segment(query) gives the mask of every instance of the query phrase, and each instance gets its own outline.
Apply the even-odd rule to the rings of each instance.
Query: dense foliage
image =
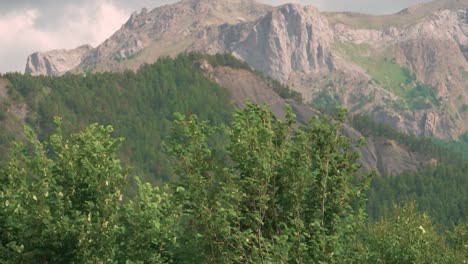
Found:
[[[123,139],[111,137],[112,128],[92,125],[81,132],[65,137],[61,129],[61,120],[56,120],[56,132],[42,144],[31,130],[27,130],[29,144],[17,144],[12,151],[8,165],[0,170],[0,263],[463,263],[466,259],[466,225],[461,225],[446,238],[434,231],[431,221],[427,216],[415,212],[412,205],[396,209],[395,214],[365,228],[364,194],[368,184],[368,177],[355,177],[359,167],[352,142],[338,133],[344,113],[337,120],[320,117],[313,118],[307,125],[296,130],[292,129],[296,119],[289,109],[286,121],[279,121],[267,107],[248,104],[248,108],[235,112],[231,126],[213,126],[194,115],[176,115],[171,135],[166,147],[175,163],[175,171],[181,178],[180,183],[160,188],[138,182],[138,195],[123,203],[127,173],[117,158],[117,151]],[[219,132],[223,133],[228,139],[224,148],[211,144],[211,137]]]
[[[320,118],[312,119],[307,126],[293,132],[292,126],[296,122],[290,110],[285,122],[280,121],[267,108],[249,104],[247,109],[239,110],[234,116],[232,127],[223,129],[231,141],[226,145],[227,156],[217,156],[218,151],[207,143],[214,130],[194,117],[178,116],[175,131],[169,143],[169,150],[177,160],[176,170],[182,180],[176,191],[175,197],[182,209],[183,217],[190,220],[190,224],[183,230],[183,234],[191,234],[184,243],[184,248],[197,248],[185,262],[198,263],[254,263],[293,262],[308,263],[356,261],[359,257],[355,250],[356,231],[363,218],[363,191],[368,184],[364,176],[357,185],[352,183],[353,176],[359,167],[356,161],[359,155],[352,151],[352,144],[348,139],[338,134],[339,126],[337,121]]]
[[[379,221],[368,226],[367,230],[364,231],[362,237],[369,253],[367,261],[370,263],[422,263],[426,264],[439,263],[466,263],[468,256],[466,249],[467,245],[467,235],[466,224],[460,225],[455,232],[449,234],[448,239],[438,233],[431,220],[428,215],[419,213],[416,209],[414,203],[409,203],[403,206],[394,206],[392,214],[379,220]]]
[[[160,58],[157,63],[143,66],[137,73],[129,71],[122,73],[97,73],[84,76],[70,74],[60,77],[35,77],[17,74],[7,74],[3,76],[11,83],[8,91],[11,99],[18,103],[27,105],[28,111],[27,122],[42,139],[53,131],[53,116],[64,117],[63,129],[65,134],[78,131],[88,124],[97,122],[112,125],[118,135],[126,138],[120,158],[146,181],[159,182],[175,181],[166,156],[162,151],[161,142],[168,135],[173,112],[193,113],[207,119],[213,124],[229,123],[229,114],[233,109],[228,91],[203,75],[197,67],[197,61],[206,60],[214,67],[224,66],[254,72],[270,84],[270,87],[284,97],[301,100],[300,94],[293,92],[281,84],[254,71],[245,63],[228,54],[207,55],[196,53],[191,53],[174,58]],[[6,153],[6,147],[20,130],[13,119],[0,123],[0,154]],[[0,103],[0,120],[6,106]]]
[[[31,130],[27,130],[29,145],[17,144],[13,150],[10,161],[6,167],[0,171],[0,263],[71,263],[84,261],[98,263],[114,259],[118,235],[119,210],[121,206],[126,178],[116,154],[122,140],[110,137],[111,128],[93,125],[84,131],[65,139],[60,129],[52,136],[47,144],[40,143]]]
[[[468,210],[467,206],[468,202],[468,177],[468,165],[460,168],[444,165],[424,169],[414,172],[406,172],[396,177],[378,177],[374,178],[369,194],[369,214],[375,219],[389,214],[392,209],[392,204],[411,201],[417,201],[417,208],[422,211],[426,211],[434,220],[438,224],[445,228],[452,228],[454,224],[459,224],[467,220],[468,216]]]

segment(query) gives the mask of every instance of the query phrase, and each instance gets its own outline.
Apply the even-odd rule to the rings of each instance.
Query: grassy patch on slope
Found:
[[[464,78],[468,79],[468,71],[463,71],[462,75],[463,75]]]
[[[414,110],[425,109],[441,105],[434,91],[429,87],[416,81],[416,76],[408,69],[397,64],[394,59],[391,59],[375,50],[366,44],[341,43],[337,45],[338,50],[352,61],[365,70],[372,77],[374,81],[385,89],[400,97],[405,102],[405,106],[398,106]]]

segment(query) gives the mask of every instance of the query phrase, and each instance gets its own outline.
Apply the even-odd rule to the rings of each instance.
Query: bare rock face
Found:
[[[334,26],[336,41],[341,42],[349,42],[357,44],[366,44],[376,48],[388,48],[393,47],[395,50],[395,57],[398,63],[408,68],[415,73],[419,81],[434,86],[436,86],[448,76],[455,74],[460,73],[460,68],[465,69],[468,67],[466,53],[468,49],[468,9],[462,9],[458,10],[445,10],[437,12],[429,16],[415,24],[399,29],[393,27],[389,27],[382,30],[366,29],[355,29],[339,23]],[[411,7],[411,10],[416,9],[422,5]]]
[[[36,76],[41,75],[55,76],[59,76],[73,69],[79,65],[82,61],[85,56],[91,51],[92,47],[88,45],[84,45],[72,50],[56,50],[40,53],[42,52],[37,52],[33,54],[28,57],[26,66],[25,70],[25,74]]]
[[[284,111],[287,103],[276,93],[269,86],[268,82],[251,72],[246,70],[234,69],[227,67],[217,67],[213,68],[205,64],[201,64],[200,67],[206,75],[210,76],[215,82],[228,89],[231,95],[232,101],[236,105],[241,107],[245,106],[245,99],[248,98],[253,102],[258,104],[267,103],[271,108],[274,114],[282,119],[286,115]]]
[[[359,152],[362,154],[360,158],[361,168],[364,171],[374,171],[381,175],[390,176],[395,176],[407,171],[411,171],[436,164],[437,160],[425,156],[411,151],[406,147],[393,140],[380,137],[374,137],[372,136],[367,138],[367,142],[366,146],[360,147]],[[351,127],[344,125],[340,131],[356,143],[363,135]]]
[[[288,4],[276,8],[254,22],[247,22],[235,24],[223,24],[219,26],[208,27],[192,45],[188,51],[200,51],[208,53],[217,53],[230,52],[256,69],[284,83],[290,83],[291,75],[308,75],[321,72],[327,72],[333,70],[334,64],[331,52],[331,44],[333,40],[333,33],[328,24],[327,20],[320,14],[316,8],[309,6],[304,7],[297,4]]]
[[[419,154],[410,152],[393,140],[378,138],[371,138],[368,149],[373,155],[374,160],[370,163],[372,168],[377,168],[377,171],[382,175],[396,176],[406,171],[411,171],[419,169],[422,167],[430,166],[431,161]]]
[[[448,138],[461,134],[468,129],[468,125],[463,119],[463,114],[467,118],[466,113],[458,111],[459,105],[468,101],[468,83],[466,77],[462,75],[468,71],[468,63],[465,51],[468,49],[468,9],[455,11],[447,10],[438,12],[417,24],[404,30],[395,45],[395,56],[397,63],[409,69],[416,75],[418,81],[432,87],[438,99],[449,107],[442,109],[431,109],[427,111],[417,113],[413,115],[420,124],[419,128],[422,135]]]
[[[397,61],[401,64],[406,66],[414,72],[421,81],[435,86],[438,82],[455,73],[460,73],[460,68],[468,69],[468,64],[463,52],[468,46],[468,10],[464,10],[454,11],[446,10],[434,14],[433,16],[409,28],[402,33],[397,44]]]
[[[299,84],[308,83],[304,86],[310,87],[309,79],[313,83],[318,83],[316,77],[336,70],[337,63],[336,59],[332,54],[333,33],[328,24],[327,20],[320,14],[316,8],[308,6],[304,7],[296,4],[287,4],[274,9],[256,21],[233,24],[226,24],[208,27],[191,46],[187,51],[197,51],[211,54],[228,52],[247,63],[257,70],[292,87],[303,94],[303,98],[308,101],[313,97],[314,89],[302,89]]]
[[[292,73],[299,73],[307,74],[332,70],[333,66],[330,48],[333,36],[326,19],[320,15],[317,9],[309,6],[303,7],[299,5],[288,4],[274,10],[259,20],[257,22],[246,39],[237,45],[233,52],[256,69],[285,83],[287,83]]]
[[[420,136],[433,137],[448,139],[454,138],[454,135],[460,135],[465,131],[463,125],[457,124],[453,117],[442,111],[434,110],[432,109],[412,112],[408,111],[404,111],[399,113],[388,109],[384,109],[373,113],[372,115],[374,119],[389,125],[406,134],[415,134]]]

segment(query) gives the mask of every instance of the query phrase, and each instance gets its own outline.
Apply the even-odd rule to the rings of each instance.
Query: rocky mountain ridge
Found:
[[[93,48],[89,45],[84,45],[72,50],[56,50],[45,52],[37,52],[33,54],[28,57],[25,69],[25,74],[29,74],[35,76],[42,75],[55,76],[59,76],[64,74],[72,70],[80,65],[87,54],[89,54]]]
[[[368,113],[376,119],[385,122],[406,133],[444,138],[455,138],[468,129],[468,84],[468,67],[466,54],[468,49],[468,3],[457,0],[436,1],[412,7],[394,15],[410,22],[405,25],[370,28],[364,25],[361,15],[355,18],[360,23],[352,24],[350,16],[323,14],[313,7],[291,4],[275,7],[260,4],[252,0],[185,0],[178,3],[157,8],[150,12],[144,8],[140,14],[134,13],[121,29],[99,46],[83,53],[66,67],[54,67],[58,69],[68,69],[76,73],[87,71],[122,71],[126,69],[138,69],[141,64],[154,62],[161,56],[173,56],[181,52],[196,51],[211,54],[229,52],[254,68],[302,93],[305,101],[318,109],[327,104],[342,104],[354,113]],[[61,75],[65,70],[47,70],[54,68],[53,52],[28,58],[28,74]],[[371,17],[375,21],[387,21],[389,16]],[[48,63],[33,63],[47,57]],[[412,16],[421,16],[418,20],[408,20]]]

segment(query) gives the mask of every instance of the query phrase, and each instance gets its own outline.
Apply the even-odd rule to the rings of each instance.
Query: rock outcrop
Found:
[[[447,81],[446,78],[454,74],[460,76],[460,68],[468,70],[468,64],[466,58],[463,53],[464,49],[468,48],[468,10],[464,10],[454,11],[446,10],[436,13],[427,19],[407,29],[401,33],[397,42],[397,51],[396,58],[399,63],[408,67],[411,71],[415,73],[418,79],[425,83],[435,86],[442,81]]]
[[[297,4],[287,4],[276,8],[254,22],[246,22],[233,25],[227,24],[207,28],[201,37],[194,42],[188,51],[199,51],[212,54],[217,53],[229,52],[240,59],[245,61],[254,68],[284,83],[289,83],[292,75],[306,75],[330,71],[334,68],[331,50],[331,44],[333,40],[333,33],[330,29],[327,21],[316,8],[309,6],[304,7]]]
[[[334,25],[334,30],[337,42],[349,42],[357,44],[365,44],[370,45],[375,48],[386,48],[393,47],[395,50],[395,58],[399,64],[405,66],[415,73],[417,77],[421,82],[435,86],[449,75],[460,73],[460,68],[468,68],[467,59],[463,53],[468,49],[468,9],[460,10],[446,10],[437,12],[413,25],[400,29],[393,27],[389,27],[381,30],[369,29],[356,29],[339,23]]]
[[[137,69],[142,63],[152,63],[160,56],[173,55],[186,51],[199,51],[212,54],[230,52],[262,72],[279,80],[284,83],[288,83],[291,74],[307,74],[333,70],[333,62],[331,54],[331,44],[334,37],[326,19],[317,9],[309,6],[303,7],[296,4],[289,4],[275,8],[260,4],[252,0],[187,0],[176,4],[161,7],[149,12],[144,8],[141,13],[134,13],[121,29],[94,50],[84,59],[79,67],[100,70],[121,70],[129,68]]]
[[[395,176],[404,172],[417,170],[429,166],[433,166],[437,161],[435,160],[415,152],[411,151],[404,146],[395,141],[380,137],[371,137],[373,136],[367,138],[367,144],[359,149],[361,153],[360,162],[364,171],[376,171],[378,174],[388,176]],[[353,140],[357,142],[362,135],[357,131],[350,127],[345,125],[342,130],[342,133]]]
[[[288,83],[290,77],[292,73],[310,74],[322,71],[329,71],[333,69],[333,65],[330,46],[333,38],[332,32],[329,27],[326,19],[319,13],[317,9],[309,6],[303,7],[296,4],[287,4],[274,10],[259,20],[257,22],[245,40],[239,43],[233,50],[234,54],[241,58],[256,69],[284,83]]]
[[[87,54],[89,54],[92,49],[92,47],[88,45],[84,45],[72,50],[56,50],[45,52],[37,52],[33,54],[28,57],[25,70],[25,74],[36,76],[41,75],[55,76],[59,76],[75,68],[80,65]]]

